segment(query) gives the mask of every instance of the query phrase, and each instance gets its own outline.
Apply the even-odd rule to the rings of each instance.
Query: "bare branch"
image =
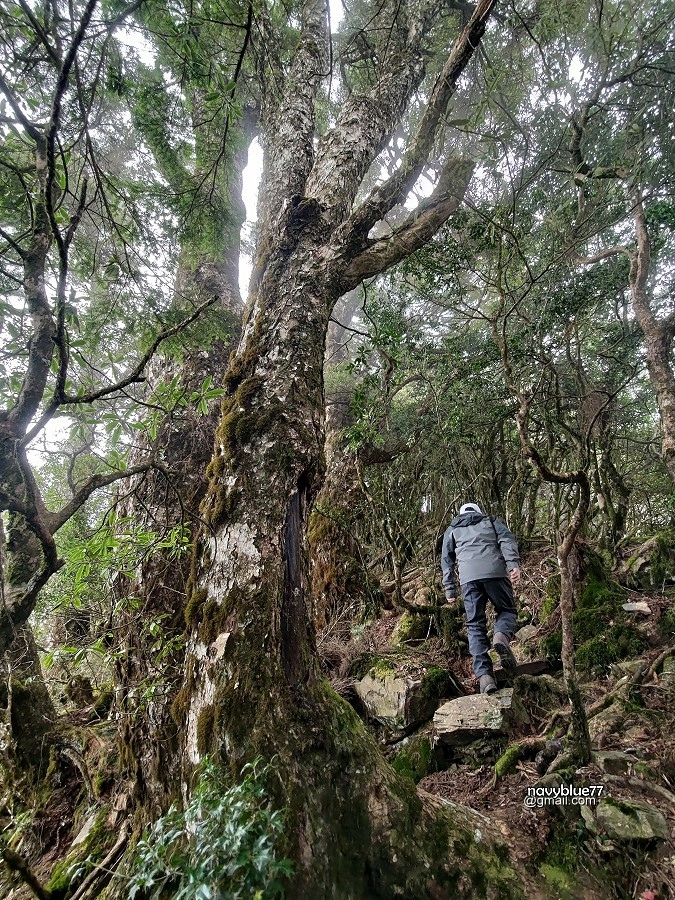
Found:
[[[52,535],[68,521],[96,490],[120,480],[144,473],[151,469],[155,469],[166,473],[166,467],[153,457],[151,457],[145,461],[127,469],[109,473],[105,475],[99,474],[92,476],[80,487],[72,498],[57,512],[47,514],[46,519]]]
[[[175,325],[162,331],[156,336],[147,350],[132,370],[118,382],[88,394],[78,395],[68,395],[64,393],[61,397],[54,397],[36,424],[30,430],[22,441],[23,445],[28,445],[42,429],[61,405],[79,405],[91,403],[102,398],[121,391],[131,384],[144,380],[142,373],[159,346],[163,341],[178,333],[198,318],[202,311],[215,303],[218,298],[214,296],[200,305],[187,317]]]

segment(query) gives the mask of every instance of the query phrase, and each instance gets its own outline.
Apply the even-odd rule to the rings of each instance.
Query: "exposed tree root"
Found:
[[[93,899],[98,897],[102,886],[102,881],[107,880],[112,874],[112,868],[118,863],[128,839],[128,826],[125,824],[118,840],[103,860],[90,872],[72,895],[71,900],[85,900],[89,898]]]

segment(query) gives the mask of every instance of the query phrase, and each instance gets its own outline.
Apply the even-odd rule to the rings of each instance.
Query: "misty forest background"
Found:
[[[319,0],[86,0],[0,2],[0,582],[0,818],[4,897],[330,897],[561,896],[494,844],[478,846],[462,813],[426,794],[390,766],[380,742],[350,707],[354,663],[380,622],[404,619],[415,648],[427,638],[471,691],[459,618],[444,609],[439,576],[440,536],[462,502],[473,501],[508,524],[524,552],[520,603],[534,622],[551,620],[530,655],[562,660],[562,728],[554,768],[574,769],[590,761],[589,705],[609,690],[610,665],[627,656],[663,657],[675,627],[670,601],[675,565],[675,202],[675,5],[667,0],[637,6],[620,0],[381,0],[345,0],[340,11]],[[660,646],[616,616],[615,599],[647,591],[661,599]],[[593,581],[609,615],[580,625],[578,602]],[[259,180],[257,220],[247,221],[242,191],[251,198]],[[92,816],[94,824],[75,853],[70,841]]]

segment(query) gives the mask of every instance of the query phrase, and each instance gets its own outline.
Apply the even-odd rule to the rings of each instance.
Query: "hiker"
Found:
[[[504,669],[516,668],[517,661],[510,647],[510,642],[516,628],[517,616],[512,586],[519,582],[520,577],[518,545],[515,537],[499,518],[484,515],[476,503],[467,503],[461,506],[459,514],[452,520],[443,537],[441,560],[443,586],[447,603],[455,603],[457,596],[454,568],[457,562],[459,569],[459,579],[466,614],[469,645],[474,671],[479,680],[481,694],[497,691],[487,633],[486,605],[489,599],[495,609],[496,617],[492,647],[497,651]]]

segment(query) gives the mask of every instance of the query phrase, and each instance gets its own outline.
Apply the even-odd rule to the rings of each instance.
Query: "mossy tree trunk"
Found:
[[[399,122],[424,72],[423,38],[434,6],[408,7],[406,23],[389,32],[374,85],[363,94],[353,93],[314,153],[316,103],[328,56],[327,6],[320,0],[305,0],[300,13],[300,38],[278,102],[268,95],[263,128],[265,157],[252,290],[240,345],[230,365],[203,514],[206,520],[195,553],[187,611],[190,627],[186,679],[173,710],[183,717],[186,790],[193,767],[209,752],[235,769],[257,755],[274,760],[279,772],[278,801],[288,806],[287,847],[297,866],[287,896],[306,897],[478,896],[487,892],[486,866],[493,868],[496,883],[520,893],[488,846],[477,847],[472,815],[434,807],[389,768],[353,710],[327,686],[319,672],[312,621],[307,524],[324,476],[324,418],[323,363],[329,315],[339,296],[421,247],[458,206],[473,167],[464,160],[448,160],[435,191],[389,238],[369,239],[370,228],[407,195],[429,157],[457,80],[480,41],[493,3],[480,2],[438,77],[418,129],[398,170],[354,209],[355,196],[371,164]]]
[[[39,778],[45,771],[48,763],[56,712],[44,680],[36,644],[30,625],[26,623],[15,627],[13,638],[0,663],[0,716],[2,735],[3,757],[0,761],[4,781],[11,783],[21,780],[24,775],[30,779]],[[23,518],[13,513],[8,516],[7,534],[0,519],[0,587],[3,605],[13,593],[22,591],[27,580],[40,569],[42,562],[41,544],[28,528]]]

